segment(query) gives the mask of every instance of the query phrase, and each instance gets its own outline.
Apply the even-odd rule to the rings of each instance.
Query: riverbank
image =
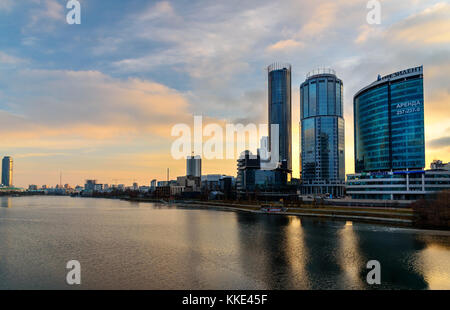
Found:
[[[261,211],[259,206],[252,205],[209,202],[175,202],[174,204],[178,206],[212,208],[241,212],[245,212],[261,214],[298,216],[328,219],[333,219],[364,222],[369,223],[377,223],[393,225],[404,227],[413,227],[413,221],[414,215],[412,209],[397,209],[365,208],[361,207],[357,209],[354,207],[351,208],[338,206],[332,207],[319,207],[313,208],[309,207],[289,208],[285,211],[270,213],[263,211]]]
[[[297,216],[329,220],[340,220],[358,222],[379,224],[389,226],[402,227],[419,229],[446,230],[450,231],[450,228],[441,228],[425,227],[417,225],[417,215],[413,209],[404,206],[398,207],[378,206],[380,207],[370,206],[315,204],[307,203],[302,203],[288,204],[284,205],[286,211],[282,212],[270,213],[270,215],[280,215]],[[187,207],[217,209],[232,211],[262,214],[268,213],[260,210],[261,202],[255,202],[205,201],[193,200],[182,200],[168,201],[160,199],[145,197],[114,196],[104,197],[95,197],[84,197],[87,198],[98,198],[117,199],[137,202],[160,203],[175,205],[179,207]],[[284,206],[278,202],[277,206]]]
[[[189,207],[215,209],[228,210],[228,211],[254,213],[259,214],[284,215],[308,217],[326,219],[332,219],[370,223],[385,224],[390,226],[409,227],[414,227],[414,213],[412,209],[408,208],[365,207],[351,206],[338,206],[322,205],[316,206],[308,204],[287,206],[286,211],[270,213],[260,210],[260,203],[251,204],[247,203],[241,203],[218,201],[173,201],[167,202],[163,200],[148,199],[142,198],[126,198],[123,200],[142,202],[160,202],[173,205],[180,207]]]

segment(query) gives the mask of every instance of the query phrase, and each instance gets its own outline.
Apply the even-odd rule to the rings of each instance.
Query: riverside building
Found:
[[[415,200],[445,189],[450,189],[450,174],[448,170],[440,169],[425,170],[424,111],[423,78],[423,66],[404,70],[381,77],[355,94],[354,99],[355,157],[355,174],[347,175],[346,193],[355,199]]]
[[[301,191],[302,195],[314,195],[321,194],[336,197],[343,196],[345,183],[345,126],[343,116],[343,83],[336,75],[333,69],[320,69],[307,74],[306,80],[300,85],[300,104],[301,152],[300,156],[301,164],[301,176],[302,182]]]

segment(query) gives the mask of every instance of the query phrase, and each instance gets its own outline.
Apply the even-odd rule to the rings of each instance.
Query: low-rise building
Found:
[[[185,187],[183,186],[172,185],[171,187],[170,185],[170,195],[173,196],[178,196],[182,194],[185,190]]]
[[[359,173],[347,175],[346,193],[354,199],[372,199],[395,200],[415,200],[420,199],[443,190],[450,190],[450,170],[407,170],[405,171],[389,171],[377,172]]]
[[[450,170],[450,162],[448,163],[444,163],[440,160],[434,160],[431,164],[431,169],[434,170]]]

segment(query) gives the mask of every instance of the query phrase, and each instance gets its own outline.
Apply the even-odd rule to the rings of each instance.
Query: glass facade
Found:
[[[291,65],[274,64],[268,67],[268,74],[269,114],[269,146],[272,152],[275,152],[271,148],[271,124],[278,124],[279,128],[279,156],[280,162],[286,159],[287,165],[287,169],[292,170],[291,149],[291,69]]]
[[[330,192],[329,184],[340,184],[344,182],[345,178],[345,135],[344,120],[342,116],[343,107],[343,86],[342,81],[333,74],[322,73],[311,76],[300,86],[300,105],[301,109],[300,113],[301,123],[301,157],[302,179],[304,184],[319,184],[328,185],[327,191]]]
[[[5,156],[2,161],[2,182],[3,186],[10,187],[14,186],[13,185],[13,161],[11,157],[7,156]]]
[[[423,91],[423,78],[421,66],[420,70],[402,75],[394,74],[387,79],[381,79],[357,93],[354,98],[355,149],[355,169],[357,173],[362,172],[411,169],[425,167]]]

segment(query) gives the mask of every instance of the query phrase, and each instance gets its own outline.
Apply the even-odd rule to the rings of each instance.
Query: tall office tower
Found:
[[[355,94],[354,99],[355,156],[355,172],[387,171],[392,170],[421,169],[425,167],[424,118],[423,67],[421,66],[390,74],[384,77],[379,76],[377,80]]]
[[[187,159],[186,172],[186,176],[201,177],[202,173],[201,168],[201,157],[199,156],[188,156]]]
[[[5,156],[2,161],[2,184],[7,187],[12,187],[13,185],[13,160],[10,156]]]
[[[436,183],[436,178],[444,180],[448,177],[448,172],[431,170],[424,171],[425,162],[424,115],[423,66],[418,66],[381,77],[355,94],[354,99],[355,155],[355,174],[347,175],[347,194],[356,199],[416,200],[449,187],[445,181]]]
[[[292,108],[291,97],[291,65],[275,63],[268,67],[268,101],[269,133],[269,147],[272,154],[277,151],[272,149],[271,143],[272,141],[272,134],[271,125],[276,123],[279,127],[279,132],[278,136],[279,140],[279,146],[278,153],[280,162],[286,161],[288,170],[292,171],[292,157],[291,124],[291,112]]]
[[[308,73],[305,81],[300,85],[301,153],[301,175],[303,183],[302,194],[329,194],[333,196],[342,196],[344,192],[345,174],[345,126],[343,116],[343,84],[332,69],[320,69]]]

